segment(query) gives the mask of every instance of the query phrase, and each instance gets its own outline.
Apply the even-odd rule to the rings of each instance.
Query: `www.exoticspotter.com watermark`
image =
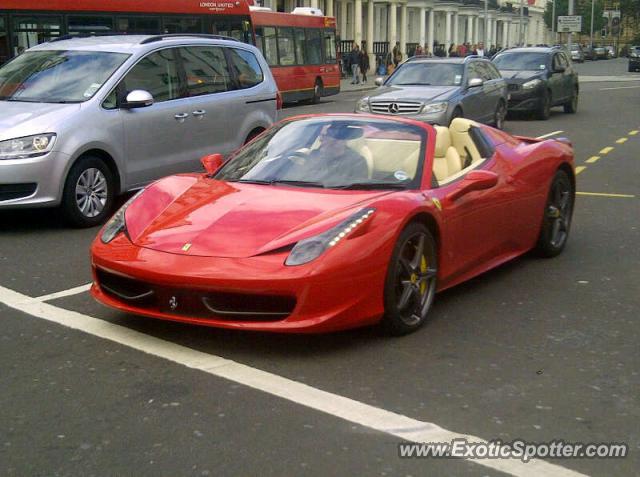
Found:
[[[562,440],[555,440],[548,442],[530,442],[520,439],[516,439],[510,442],[504,442],[500,440],[494,440],[487,442],[475,442],[462,438],[458,438],[448,442],[418,443],[402,443],[398,445],[399,458],[452,458],[475,459],[518,459],[526,463],[532,459],[577,458],[623,458],[627,456],[629,448],[627,443],[591,443],[569,442]]]

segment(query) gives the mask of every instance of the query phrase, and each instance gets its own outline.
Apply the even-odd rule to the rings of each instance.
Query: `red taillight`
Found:
[[[276,99],[277,103],[277,109],[278,111],[282,109],[283,103],[281,92],[277,91]]]

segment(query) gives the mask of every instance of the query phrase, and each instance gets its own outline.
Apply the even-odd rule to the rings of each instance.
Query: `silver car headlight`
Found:
[[[329,230],[318,235],[299,241],[294,247],[285,261],[285,265],[292,266],[301,265],[316,259],[329,248],[336,246],[339,242],[371,217],[375,210],[374,208],[365,208],[360,210]]]
[[[19,159],[41,156],[51,151],[55,143],[56,137],[56,133],[46,133],[29,136],[0,141],[0,160]]]
[[[365,97],[357,101],[355,109],[355,112],[370,112],[369,102],[369,98]]]
[[[134,195],[117,211],[107,223],[104,228],[101,235],[101,241],[106,244],[110,242],[120,233],[126,231],[126,226],[125,213],[128,207],[143,193],[145,189],[142,189]]]
[[[541,83],[542,85],[542,80],[538,79],[534,79],[526,82],[521,87],[525,90],[529,90],[534,89],[540,85]]]
[[[442,112],[446,110],[448,106],[448,102],[440,102],[436,103],[433,103],[425,105],[422,111],[422,113],[438,113]]]

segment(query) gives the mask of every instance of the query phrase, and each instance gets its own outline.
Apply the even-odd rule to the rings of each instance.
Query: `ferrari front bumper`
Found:
[[[266,331],[293,332],[325,332],[372,324],[379,320],[383,312],[383,293],[387,264],[381,253],[376,260],[368,257],[345,266],[343,262],[338,265],[315,261],[302,266],[290,267],[283,265],[288,252],[245,258],[225,258],[192,256],[167,253],[136,246],[122,235],[106,246],[97,238],[92,247],[92,262],[94,281],[91,291],[93,296],[102,303],[125,312],[162,319],[216,327]]]

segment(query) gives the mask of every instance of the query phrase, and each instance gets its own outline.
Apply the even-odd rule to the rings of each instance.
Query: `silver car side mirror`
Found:
[[[382,86],[383,82],[384,82],[384,78],[382,77],[377,77],[375,80],[375,85],[378,86]]]
[[[479,78],[471,78],[468,83],[468,87],[471,88],[482,86],[484,82],[483,79]]]
[[[151,106],[154,102],[153,96],[148,92],[144,90],[134,90],[127,94],[124,106],[126,108],[139,108]]]

